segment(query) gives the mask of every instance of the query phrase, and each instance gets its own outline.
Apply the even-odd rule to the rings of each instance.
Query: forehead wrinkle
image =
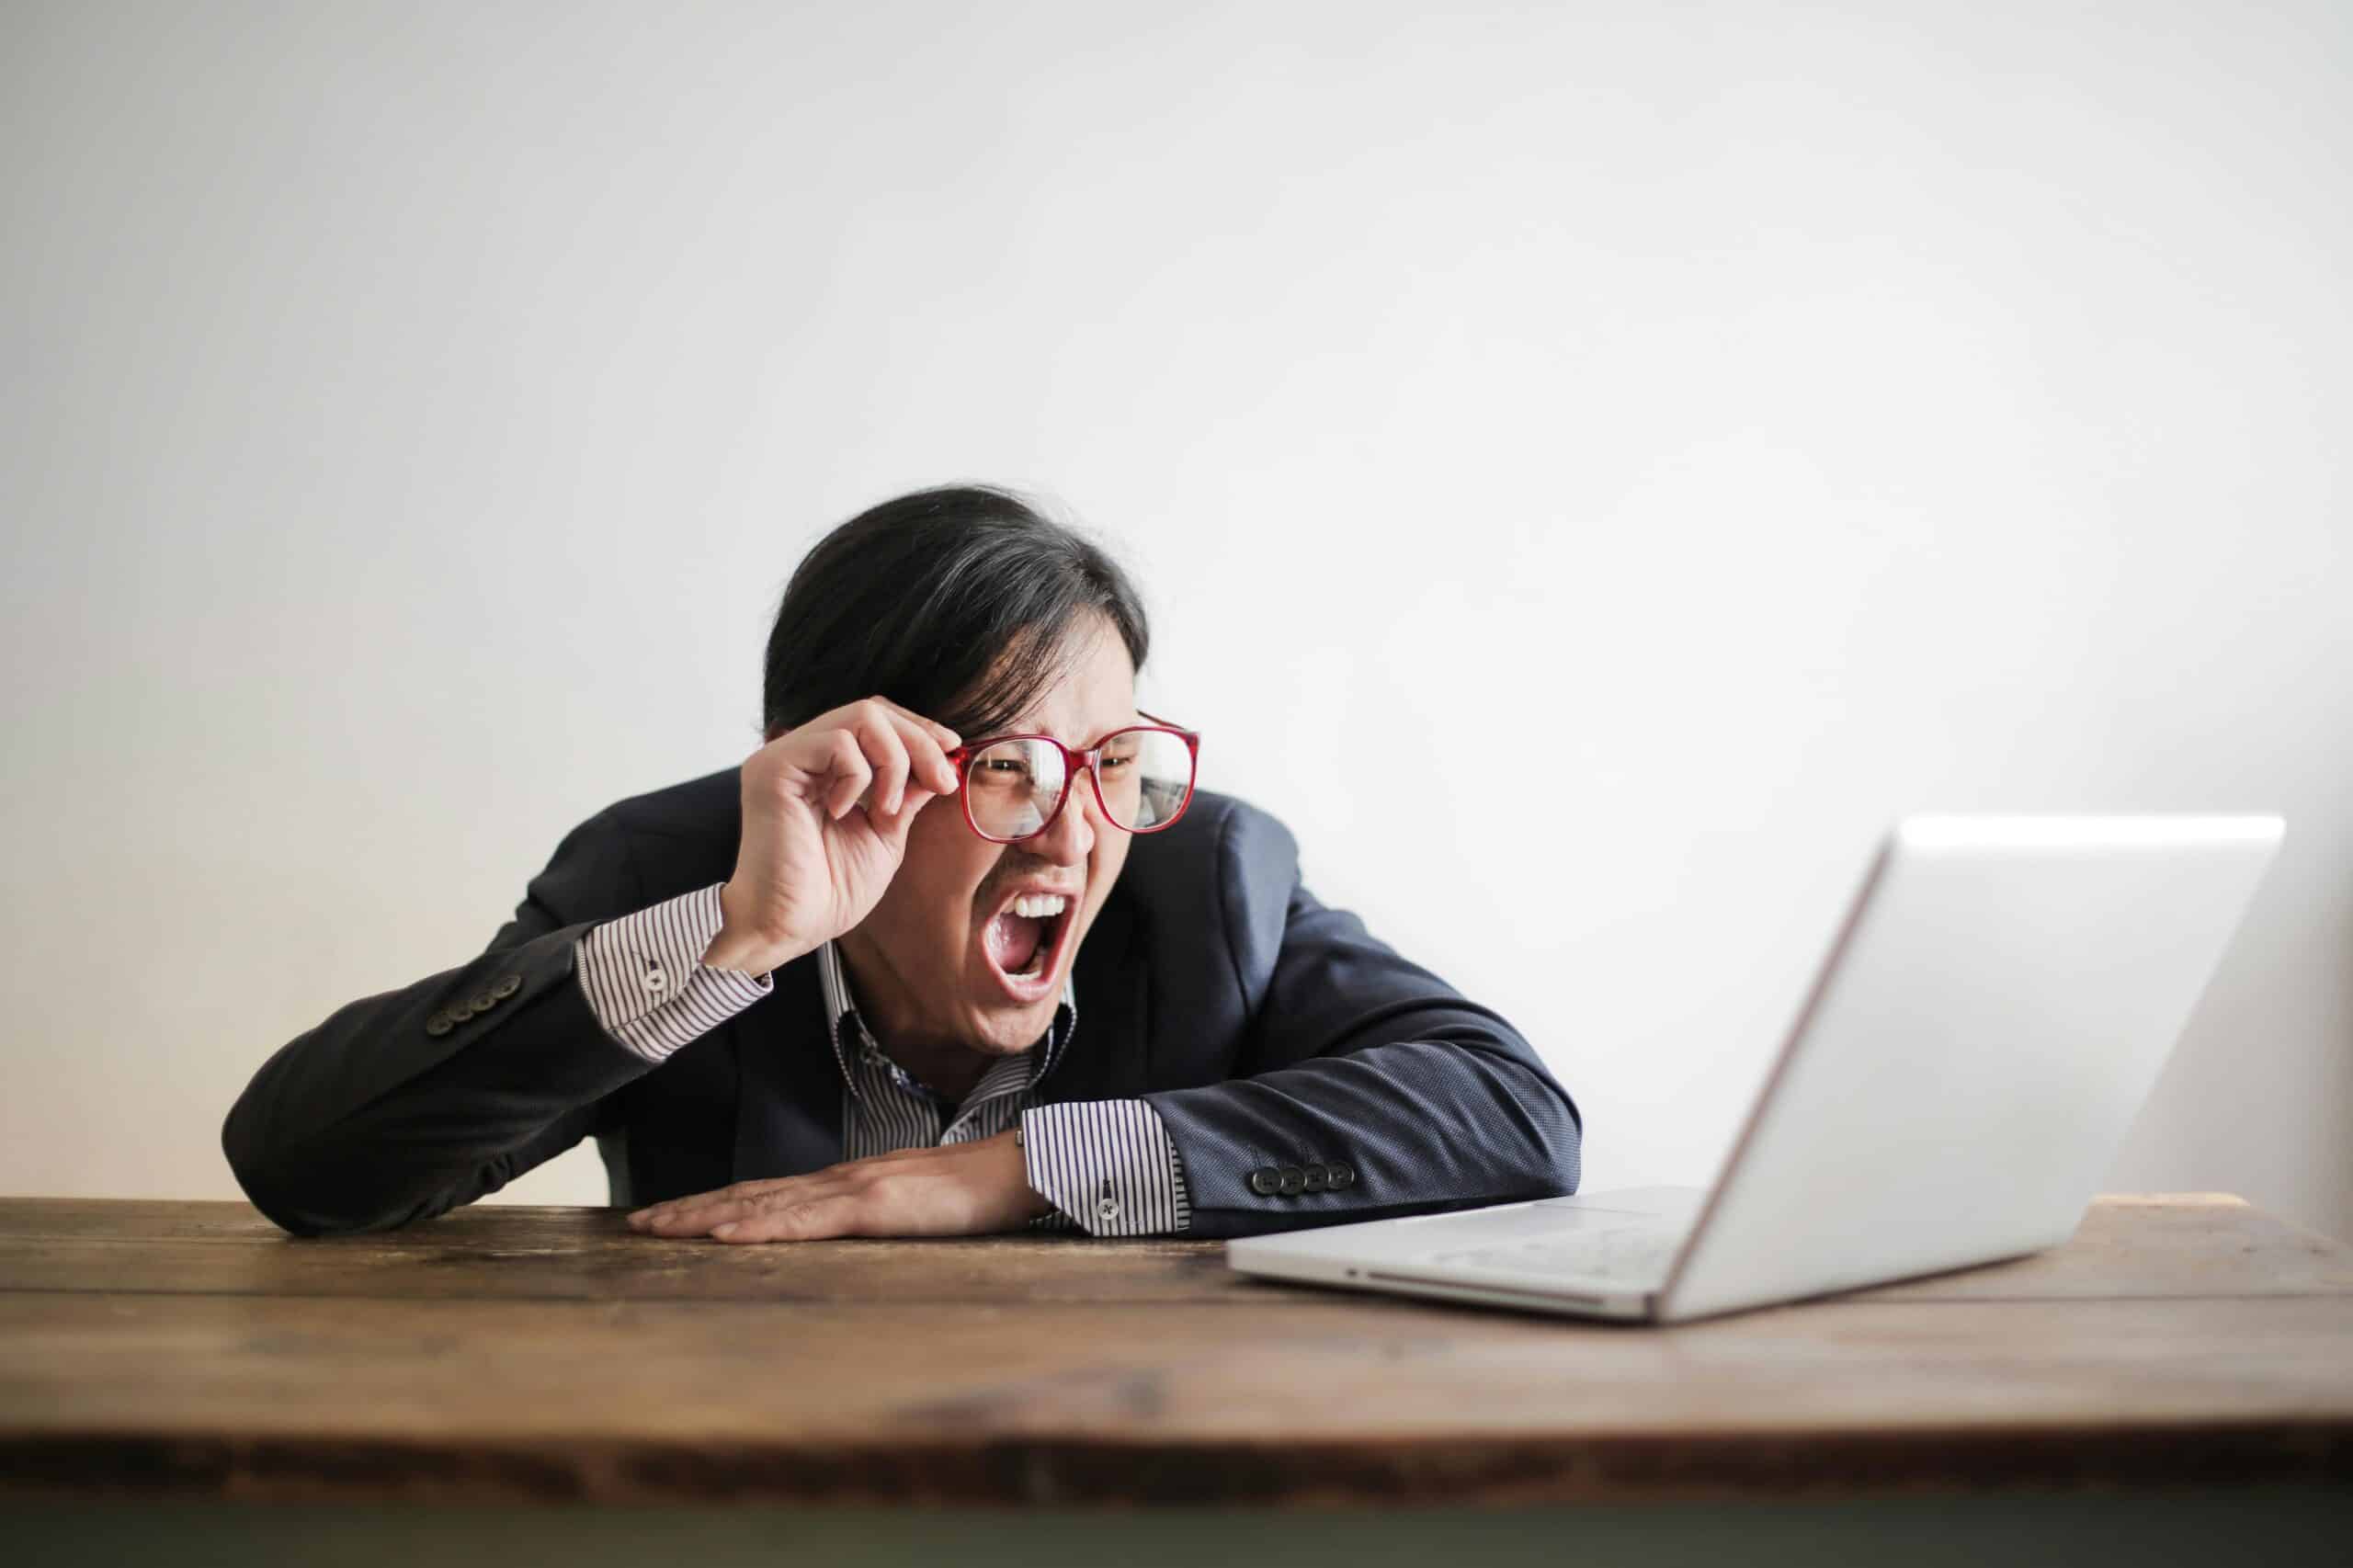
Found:
[[[1123,730],[1136,727],[1144,722],[1139,714],[1111,722],[1098,729],[1092,739],[1083,744],[1068,741],[1041,720],[1025,720],[1005,733],[1006,736],[1023,735],[1045,735],[1062,742],[1074,751],[1089,750],[1099,745],[1112,734]]]
[[[1120,647],[1124,661],[1124,648],[1108,619],[1097,615],[1092,625],[1065,636],[1047,656],[1051,669],[1027,705],[1009,719],[997,735],[1046,734],[1074,750],[1091,749],[1115,732],[1146,722],[1135,706],[1133,674],[1114,683],[1125,691],[1107,694],[1100,692],[1105,681],[1090,679],[1087,666],[1107,643]],[[1096,722],[1099,727],[1084,745],[1074,743],[1046,720],[1045,710],[1064,699],[1075,703],[1086,700],[1092,686],[1098,700],[1114,694],[1127,697],[1120,718]]]
[[[1082,750],[1092,749],[1099,745],[1112,734],[1123,730],[1134,727],[1141,722],[1141,714],[1116,722],[1098,731],[1093,739],[1084,746],[1073,748]]]

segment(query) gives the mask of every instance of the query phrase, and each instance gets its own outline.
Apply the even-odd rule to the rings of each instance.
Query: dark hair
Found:
[[[1120,634],[1136,671],[1143,667],[1150,637],[1142,601],[1127,576],[1102,549],[1068,526],[1050,519],[1017,493],[991,486],[963,485],[923,490],[879,504],[831,530],[800,562],[784,591],[766,650],[763,731],[772,736],[859,698],[882,695],[972,739],[1006,726],[1063,675],[1079,650],[1073,635],[1085,617],[1099,612]]]

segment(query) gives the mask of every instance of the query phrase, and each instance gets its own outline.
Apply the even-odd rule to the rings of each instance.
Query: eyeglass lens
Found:
[[[1068,783],[1064,754],[1052,744],[1039,740],[1017,739],[996,743],[975,754],[967,765],[965,781],[972,820],[988,837],[1009,840],[1033,835],[1051,819]],[[1178,736],[1165,731],[1135,730],[1119,733],[1104,741],[1099,764],[1102,807],[1113,824],[1131,832],[1149,832],[1175,818],[1191,790],[1193,767],[1191,751]]]

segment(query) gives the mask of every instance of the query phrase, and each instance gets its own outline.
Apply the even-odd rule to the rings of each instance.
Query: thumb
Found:
[[[870,814],[870,820],[879,836],[896,853],[903,852],[913,820],[919,810],[938,797],[931,791],[910,783],[905,789],[899,812]]]

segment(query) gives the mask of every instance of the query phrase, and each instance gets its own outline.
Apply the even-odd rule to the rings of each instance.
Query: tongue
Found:
[[[1017,915],[1009,912],[993,919],[988,926],[985,938],[990,955],[1008,974],[1027,969],[1045,937],[1045,920]]]

